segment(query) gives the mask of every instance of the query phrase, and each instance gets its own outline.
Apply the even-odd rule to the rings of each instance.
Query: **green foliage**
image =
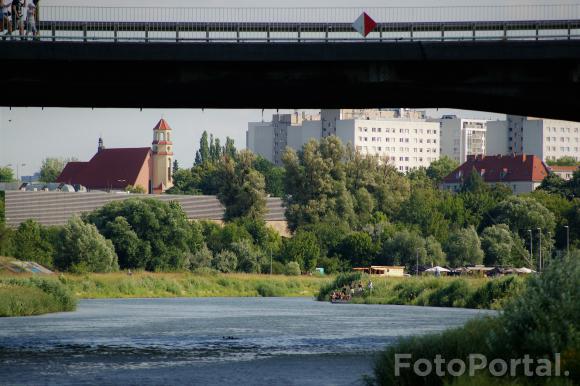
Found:
[[[14,180],[14,175],[13,170],[9,167],[0,167],[0,182],[3,183],[13,182]]]
[[[201,248],[197,249],[195,253],[192,254],[189,259],[189,268],[192,272],[197,270],[211,267],[213,256],[212,252],[208,249],[205,243]]]
[[[20,224],[13,236],[13,244],[16,248],[13,248],[13,255],[20,260],[36,262],[49,268],[53,266],[53,257],[54,253],[53,246],[48,242],[45,229],[39,224],[32,220],[28,220]]]
[[[285,267],[285,273],[290,276],[299,276],[301,273],[300,265],[297,262],[291,261],[287,263]]]
[[[260,173],[253,169],[252,165],[256,157],[250,151],[240,151],[236,159],[224,157],[220,162],[218,171],[219,187],[218,198],[225,208],[224,218],[228,220],[245,217],[256,219],[261,218],[265,212],[265,187],[264,178]]]
[[[527,256],[521,240],[518,236],[513,234],[507,225],[500,224],[485,228],[481,235],[481,244],[485,257],[484,262],[486,266],[522,266],[525,261],[527,266]]]
[[[443,154],[438,160],[432,162],[429,166],[426,171],[427,176],[433,180],[437,184],[443,181],[442,180],[459,166],[459,162]]]
[[[237,257],[233,252],[228,250],[224,250],[215,255],[212,261],[212,267],[216,269],[221,272],[227,273],[230,272],[234,272],[236,269],[238,264]]]
[[[0,191],[0,226],[4,224],[5,222],[5,193],[4,191]]]
[[[481,248],[481,243],[476,231],[472,226],[468,228],[460,229],[451,234],[445,246],[448,257],[449,264],[454,267],[458,267],[468,265],[481,264],[483,261],[484,254]]]
[[[317,296],[317,300],[321,301],[325,300],[329,300],[329,297],[332,292],[340,289],[351,284],[351,283],[360,282],[362,278],[362,274],[359,272],[350,272],[346,273],[341,273],[335,278],[333,282],[327,284],[321,288]]]
[[[146,241],[142,241],[125,218],[119,216],[110,222],[106,223],[104,233],[112,241],[119,260],[119,265],[121,269],[145,269],[148,263],[152,258],[151,244]]]
[[[341,242],[338,248],[339,253],[343,260],[350,262],[353,267],[369,267],[373,261],[376,251],[371,238],[366,232],[353,232],[344,238]]]
[[[461,188],[461,192],[466,193],[466,192],[475,193],[479,193],[484,192],[488,190],[488,188],[479,172],[474,168],[473,168],[471,172],[465,178],[462,184]]]
[[[302,271],[306,272],[310,272],[316,267],[318,259],[320,256],[320,248],[316,236],[312,232],[300,230],[291,238],[284,241],[281,253],[282,260],[288,262],[292,261],[298,263]]]
[[[577,353],[580,348],[580,332],[577,327],[577,322],[580,318],[580,305],[575,296],[580,285],[580,259],[566,259],[553,264],[541,275],[528,279],[524,290],[522,279],[513,277],[501,279],[483,287],[479,295],[473,295],[473,299],[480,298],[486,299],[481,302],[489,304],[489,299],[498,297],[497,294],[506,291],[521,294],[506,305],[502,314],[496,318],[478,319],[469,322],[463,327],[450,330],[437,334],[402,339],[394,346],[386,350],[376,362],[374,383],[380,385],[442,385],[451,380],[437,377],[434,371],[429,377],[420,378],[411,371],[403,369],[400,376],[395,376],[395,353],[410,353],[413,358],[434,358],[436,354],[446,358],[458,358],[467,361],[467,356],[472,353],[480,353],[487,357],[508,360],[528,355],[535,360],[539,358],[552,358],[554,353],[560,353],[562,370],[570,372],[568,380],[575,384],[580,378],[580,358]],[[521,366],[517,371],[517,378],[494,378],[493,382],[500,384],[505,380],[509,380],[509,384],[525,384],[525,377]],[[539,384],[540,379],[534,378],[534,384]],[[549,384],[554,379],[541,380]],[[464,377],[470,381],[464,384],[471,384],[472,378]]]
[[[252,244],[249,240],[241,240],[241,241],[232,243],[229,250],[235,254],[238,262],[237,269],[242,272],[249,273],[260,273],[260,265],[258,261],[258,253],[255,249]]]
[[[95,225],[105,237],[112,240],[115,245],[120,245],[122,241],[115,241],[116,236],[128,237],[129,230],[133,232],[144,245],[137,245],[136,249],[143,251],[144,268],[152,271],[165,270],[178,270],[187,268],[188,261],[187,255],[196,251],[192,249],[192,240],[194,236],[193,229],[179,204],[175,202],[165,202],[153,199],[131,198],[112,202],[86,215],[86,220]],[[123,217],[131,228],[125,226],[123,232],[112,233],[113,230],[119,230],[119,227],[113,227],[108,223],[114,223],[118,217]],[[142,267],[142,262],[137,266]]]
[[[125,188],[125,191],[134,194],[145,194],[146,192],[145,188],[143,186],[139,185],[135,186],[131,185],[127,185]]]
[[[91,272],[112,272],[118,270],[118,259],[112,242],[104,238],[93,224],[84,223],[80,218],[75,216],[69,220],[62,230],[62,241],[54,264],[60,269],[78,273]]]
[[[11,278],[0,278],[0,317],[21,316],[36,315],[53,312],[73,311],[76,307],[76,299],[68,289],[61,283],[55,280],[32,277],[27,279]]]
[[[564,156],[556,160],[548,160],[547,163],[550,166],[580,166],[580,162],[576,161],[576,158],[571,156]]]
[[[285,169],[281,167],[277,167],[273,164],[261,156],[257,156],[255,161],[253,165],[255,169],[263,175],[265,180],[265,189],[266,193],[274,197],[284,197],[284,189]]]
[[[445,265],[445,254],[442,249],[441,244],[433,237],[429,237],[425,239],[415,232],[405,229],[396,232],[384,241],[378,263],[386,265],[405,265],[408,271],[414,272],[416,268],[417,258],[418,253],[419,265]]]
[[[61,173],[65,166],[67,162],[73,160],[67,160],[56,158],[46,158],[42,163],[40,171],[40,181],[48,183],[55,182],[58,177]]]

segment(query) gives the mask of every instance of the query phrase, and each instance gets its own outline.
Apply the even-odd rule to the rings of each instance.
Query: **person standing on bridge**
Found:
[[[12,21],[11,23],[12,15],[12,0],[0,0],[0,6],[2,14],[2,34],[11,35],[12,31]],[[4,32],[6,26],[7,31],[5,34]]]
[[[13,28],[18,29],[20,33],[20,37],[24,35],[24,24],[23,11],[26,6],[26,0],[12,0],[12,8]]]
[[[27,38],[30,33],[33,37],[37,35],[38,31],[37,32],[36,21],[36,4],[37,0],[32,0],[28,5],[27,11],[26,32],[26,34]]]

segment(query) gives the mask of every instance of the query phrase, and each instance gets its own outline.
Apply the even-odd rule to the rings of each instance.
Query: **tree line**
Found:
[[[165,203],[149,199],[130,199],[112,203],[80,218],[73,218],[66,226],[45,228],[31,221],[24,223],[14,232],[0,227],[0,252],[29,260],[42,260],[46,264],[62,270],[82,271],[89,270],[142,269],[155,271],[212,269],[224,272],[311,272],[319,266],[330,272],[344,271],[356,266],[381,265],[403,265],[413,272],[417,259],[420,265],[442,265],[454,267],[475,264],[537,268],[540,252],[545,261],[566,251],[568,239],[572,250],[580,247],[580,172],[569,182],[551,174],[535,192],[517,196],[505,185],[488,186],[475,170],[465,178],[459,192],[454,193],[437,188],[443,178],[458,166],[451,158],[443,157],[426,168],[416,169],[404,175],[379,158],[363,156],[333,136],[307,142],[299,152],[288,148],[283,157],[283,167],[277,167],[246,150],[237,151],[229,139],[224,146],[204,132],[194,166],[181,170],[176,163],[175,185],[171,193],[216,194],[225,208],[225,224],[206,221],[189,221],[178,203]],[[292,238],[282,238],[264,222],[266,196],[275,191],[284,199],[286,216]]]

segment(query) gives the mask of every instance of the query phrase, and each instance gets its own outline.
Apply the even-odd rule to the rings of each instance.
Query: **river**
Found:
[[[365,374],[371,375],[374,356],[382,349],[402,336],[429,333],[464,324],[468,320],[491,312],[474,310],[403,306],[331,304],[304,298],[179,298],[175,299],[131,299],[81,300],[75,312],[26,317],[0,319],[0,385],[213,385],[358,385]]]

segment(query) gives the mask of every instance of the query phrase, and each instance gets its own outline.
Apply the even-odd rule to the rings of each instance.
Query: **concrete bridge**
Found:
[[[76,8],[60,10],[43,9],[40,41],[0,40],[0,61],[10,69],[0,79],[0,88],[12,91],[0,94],[0,106],[25,106],[171,108],[321,108],[399,106],[420,107],[449,107],[574,120],[580,120],[580,6],[550,7],[498,7],[493,9],[473,7],[451,11],[447,8],[427,9],[422,13],[412,9],[371,9],[317,10],[314,17],[295,9],[257,10],[176,10],[174,16],[150,14],[151,10],[138,10],[128,21],[121,9]],[[354,29],[352,22],[363,10],[378,20],[375,27],[365,38]]]

